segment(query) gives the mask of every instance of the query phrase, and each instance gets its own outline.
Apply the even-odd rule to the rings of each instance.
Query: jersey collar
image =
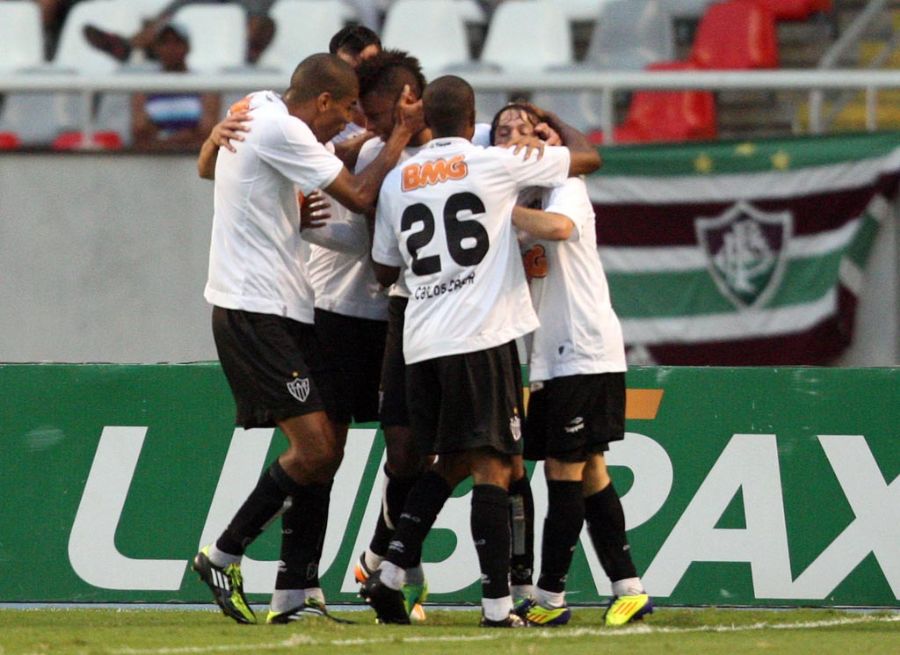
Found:
[[[438,149],[461,145],[472,145],[470,141],[462,137],[442,137],[433,139],[427,143],[425,147],[431,149]]]

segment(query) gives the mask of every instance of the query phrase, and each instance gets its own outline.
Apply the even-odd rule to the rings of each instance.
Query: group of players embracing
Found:
[[[309,615],[329,616],[318,576],[333,478],[341,461],[350,422],[381,421],[387,448],[382,508],[371,542],[354,567],[361,593],[383,624],[424,620],[427,585],[422,566],[422,543],[456,485],[472,476],[471,529],[482,575],[482,627],[560,626],[571,619],[565,596],[566,577],[584,523],[614,592],[603,621],[621,626],[653,611],[631,559],[621,504],[603,458],[611,442],[624,439],[625,369],[624,343],[595,244],[594,212],[583,179],[602,164],[598,152],[581,133],[551,114],[526,103],[503,106],[490,125],[476,125],[474,90],[461,77],[446,75],[426,84],[418,61],[406,52],[382,49],[376,34],[357,26],[335,34],[328,54],[313,55],[298,65],[284,94],[264,90],[245,97],[214,130],[198,155],[199,174],[215,180],[215,206],[206,299],[213,305],[213,332],[219,357],[237,404],[237,424],[246,428],[279,426],[290,445],[270,466],[220,537],[197,554],[192,565],[226,615],[241,623],[257,622],[243,592],[240,561],[248,545],[280,515],[282,523],[281,560],[267,623],[288,623]],[[534,503],[523,460],[544,460],[548,497],[538,581],[533,585]],[[528,340],[530,396],[526,417],[517,341]]]

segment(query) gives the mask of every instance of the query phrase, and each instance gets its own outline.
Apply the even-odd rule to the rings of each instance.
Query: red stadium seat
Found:
[[[19,137],[14,132],[0,132],[0,150],[13,150],[19,148],[21,144]]]
[[[53,142],[51,147],[55,150],[76,150],[80,149],[95,150],[118,150],[123,148],[123,142],[121,137],[117,132],[107,131],[94,132],[92,142],[85,142],[84,134],[80,132],[67,132],[60,134]]]
[[[778,67],[778,51],[775,18],[767,8],[755,0],[731,0],[710,6],[699,23],[689,59],[700,68],[711,69],[754,69]]]
[[[715,101],[712,93],[705,91],[641,91],[634,92],[625,121],[615,129],[615,143],[658,142],[674,142],[691,140],[714,139],[717,135]],[[674,61],[651,64],[646,70],[689,70],[697,68],[688,62]],[[590,135],[592,142],[598,143],[602,141],[602,132],[595,132]]]
[[[771,11],[776,20],[796,20],[800,21],[805,20],[815,13],[820,12],[826,12],[831,10],[833,6],[832,0],[752,0],[757,4],[761,5]]]

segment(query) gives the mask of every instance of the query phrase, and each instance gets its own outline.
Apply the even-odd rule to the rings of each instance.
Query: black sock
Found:
[[[332,483],[306,485],[300,486],[292,497],[292,504],[282,517],[281,563],[276,580],[275,589],[305,589],[319,586],[318,568],[322,553],[327,523]]]
[[[568,572],[584,521],[585,509],[581,481],[548,480],[548,508],[544,526],[542,545],[541,570],[537,586],[549,592],[560,593],[564,591]]]
[[[283,510],[286,498],[293,493],[298,486],[287,474],[276,460],[261,477],[256,486],[237,512],[224,532],[216,542],[216,547],[227,554],[242,556],[246,549]]]
[[[511,482],[508,493],[510,506],[511,540],[512,549],[510,567],[510,579],[512,585],[531,585],[533,581],[534,549],[534,503],[529,479],[526,473],[521,479]]]
[[[386,465],[384,469],[386,477],[386,483],[384,489],[382,510],[379,515],[375,531],[369,547],[372,553],[383,557],[386,553],[410,491],[421,476],[403,477],[395,476],[389,472]],[[389,527],[388,520],[394,528]],[[385,516],[385,508],[387,513],[387,520]]]
[[[509,596],[510,536],[508,494],[507,490],[495,485],[481,484],[473,486],[471,513],[471,528],[473,540],[477,550],[482,576],[482,597],[492,599]]]
[[[387,560],[404,569],[417,565],[421,560],[422,544],[441,509],[452,492],[452,488],[443,477],[432,471],[428,471],[420,477],[408,494],[406,504],[396,525],[394,536],[389,545],[386,556]]]
[[[619,497],[611,482],[606,488],[585,499],[585,515],[591,540],[600,562],[608,578],[613,582],[624,579],[638,577],[632,560],[625,530],[625,517]]]

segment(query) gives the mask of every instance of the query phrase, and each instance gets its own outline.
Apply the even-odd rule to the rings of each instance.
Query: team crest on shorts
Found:
[[[519,417],[517,411],[510,419],[510,432],[515,442],[516,441],[520,441],[522,434],[521,425],[521,421]]]
[[[305,402],[309,396],[310,390],[310,378],[299,378],[299,377],[292,380],[286,384],[288,390],[291,395],[300,402]]]

